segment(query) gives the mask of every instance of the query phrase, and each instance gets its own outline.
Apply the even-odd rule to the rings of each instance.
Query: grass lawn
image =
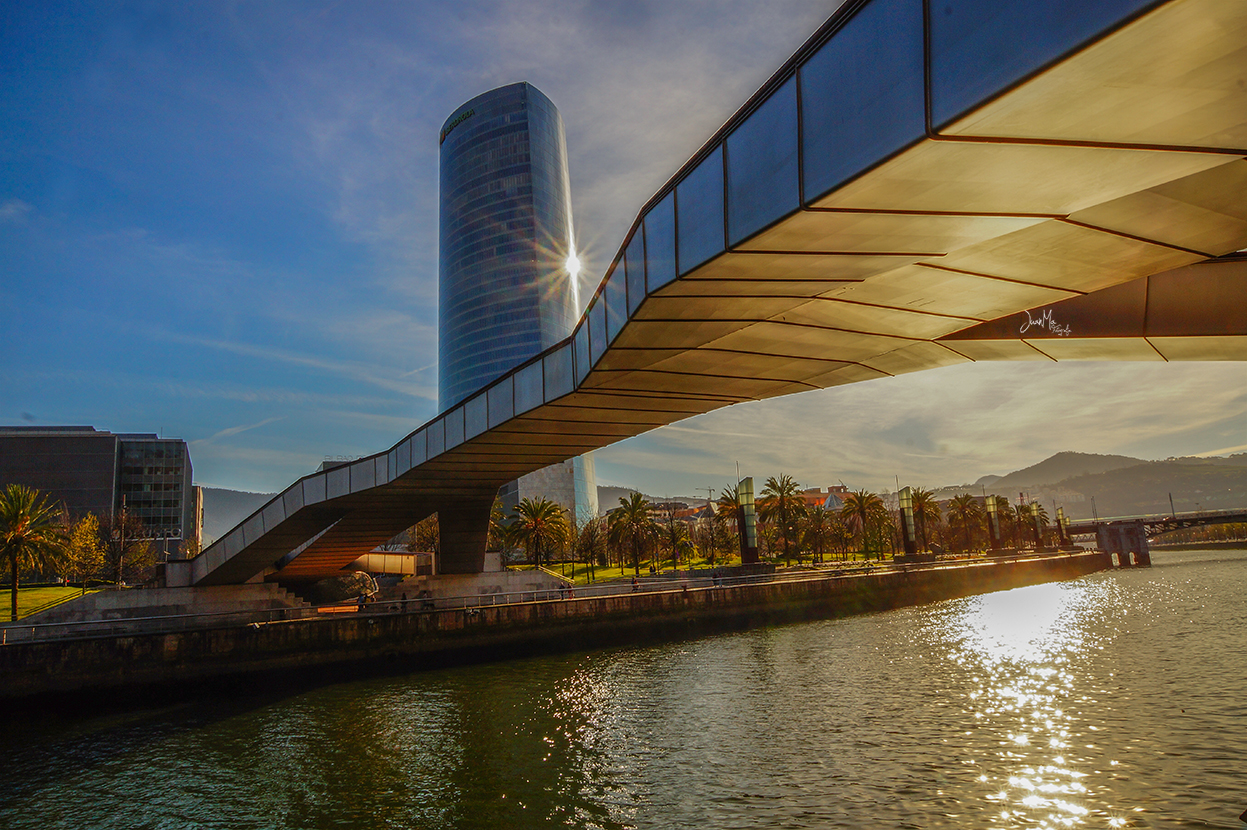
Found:
[[[555,562],[545,566],[548,571],[574,580],[576,585],[584,585],[611,580],[630,579],[635,573],[630,563],[622,568],[614,564],[607,567],[594,566],[592,581],[589,568],[584,562]],[[849,565],[866,561],[862,559],[861,554],[850,554],[848,562],[841,562],[839,554],[824,554],[824,564],[842,564]],[[703,559],[698,558],[691,563],[681,562],[680,568],[706,569],[713,567]],[[725,559],[721,557],[716,559],[714,567],[724,567],[741,564],[739,556]],[[659,573],[672,573],[671,560],[667,559],[658,563]],[[651,560],[647,558],[640,562],[640,576],[648,576]],[[510,566],[516,570],[532,568],[528,565]],[[773,561],[782,568],[783,558]],[[807,554],[804,561],[807,565],[811,560]],[[873,556],[869,561],[874,562]]]
[[[52,587],[18,588],[18,614],[19,620],[36,611],[44,610],[81,594],[81,588],[73,586],[56,586]],[[0,619],[8,621],[10,612],[11,590],[10,586],[4,586],[2,604],[3,613]],[[88,589],[88,593],[92,592],[96,589]]]

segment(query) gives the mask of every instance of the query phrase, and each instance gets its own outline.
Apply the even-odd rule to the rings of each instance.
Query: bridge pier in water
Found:
[[[1147,529],[1143,519],[1130,522],[1102,524],[1097,527],[1097,547],[1108,556],[1117,555],[1117,562],[1120,567],[1151,567]]]

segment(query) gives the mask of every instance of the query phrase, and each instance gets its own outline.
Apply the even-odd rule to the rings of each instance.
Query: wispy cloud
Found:
[[[239,342],[223,341],[164,332],[159,336],[163,339],[211,348],[268,361],[309,367],[363,382],[411,397],[436,400],[437,390],[430,386],[406,382],[399,378],[386,377],[375,374],[370,366],[361,362],[337,360],[254,344]]]
[[[10,222],[15,223],[24,221],[34,208],[31,205],[19,199],[11,198],[0,203],[0,223]]]
[[[283,420],[285,417],[270,417],[256,423],[232,427],[221,430],[208,437],[189,442],[191,445],[198,446],[216,441],[220,439],[227,438]]]

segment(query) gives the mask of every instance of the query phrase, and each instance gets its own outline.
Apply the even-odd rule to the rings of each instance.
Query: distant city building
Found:
[[[580,311],[566,146],[562,118],[553,103],[533,86],[522,81],[483,93],[456,109],[440,132],[439,408],[445,412],[514,367],[570,336]],[[505,485],[499,493],[508,512],[524,498],[547,498],[560,504],[580,522],[597,515],[598,509],[593,461],[587,456],[553,465]]]
[[[819,488],[811,488],[802,491],[801,495],[808,508],[819,507],[829,511],[838,511],[844,506],[844,498],[849,492],[847,486],[841,485],[829,486],[826,491]]]
[[[73,519],[88,514],[111,515],[124,506],[129,513],[139,518],[153,539],[160,539],[170,553],[180,551],[186,541],[200,542],[202,526],[202,491],[192,483],[192,465],[186,441],[178,439],[163,439],[154,434],[116,434],[86,426],[0,427],[0,487],[15,483],[34,488],[62,505]]]

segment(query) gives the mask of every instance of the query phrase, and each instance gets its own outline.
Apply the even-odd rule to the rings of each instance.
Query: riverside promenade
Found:
[[[443,598],[434,605],[420,601],[273,610],[244,620],[239,615],[154,617],[58,626],[7,626],[0,650],[0,699],[40,701],[91,697],[106,689],[172,692],[217,687],[252,688],[256,682],[317,681],[410,671],[450,664],[491,661],[538,653],[569,652],[616,645],[653,643],[740,629],[859,614],[1076,577],[1112,567],[1108,556],[1092,551],[846,569],[827,566],[725,580],[646,580],[635,589],[627,582],[561,592]]]

